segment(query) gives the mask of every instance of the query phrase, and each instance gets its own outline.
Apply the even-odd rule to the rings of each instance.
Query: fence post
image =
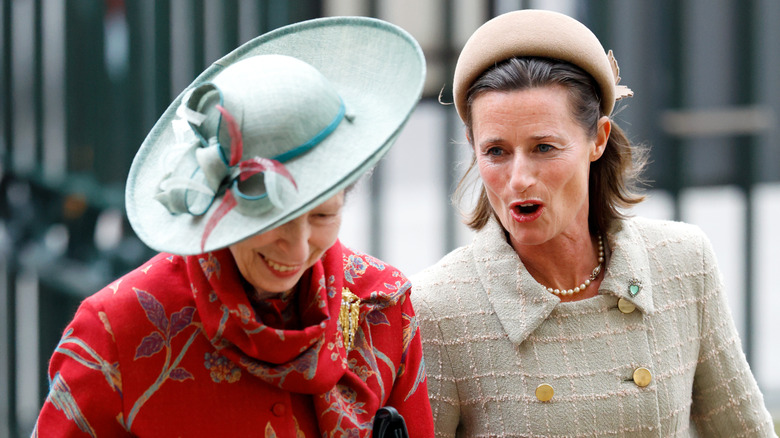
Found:
[[[7,209],[6,191],[12,177],[14,128],[13,105],[13,79],[12,0],[2,0],[2,21],[3,55],[2,68],[3,72],[2,103],[4,132],[3,137],[3,148],[0,152],[0,160],[2,167],[2,173],[0,177],[0,186],[3,196],[2,200],[3,216],[10,217],[10,213]],[[17,388],[16,383],[16,293],[15,282],[18,266],[12,254],[8,254],[4,280],[6,293],[4,306],[7,318],[5,323],[7,352],[4,356],[7,368],[6,395],[5,393],[7,410],[4,414],[7,418],[7,429],[10,437],[18,436],[18,423],[16,413]],[[9,236],[9,240],[13,240],[13,236]]]
[[[748,361],[752,366],[754,341],[753,328],[753,278],[755,271],[753,260],[753,241],[754,237],[753,228],[753,188],[756,182],[755,174],[756,134],[736,137],[734,146],[744,152],[736,154],[739,158],[737,183],[745,197],[743,249],[745,265],[744,282],[744,341],[743,350]],[[754,2],[744,2],[734,7],[735,19],[737,28],[735,33],[738,37],[739,41],[735,46],[734,56],[736,61],[738,79],[736,83],[738,104],[750,105],[754,94],[754,81],[755,55],[756,51],[754,33],[761,26],[753,26]]]

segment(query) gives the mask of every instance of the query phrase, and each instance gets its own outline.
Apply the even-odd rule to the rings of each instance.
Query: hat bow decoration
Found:
[[[330,93],[331,108],[325,116],[331,119],[324,121],[322,113],[318,122],[314,124],[315,133],[311,135],[312,125],[306,128],[308,140],[290,147],[290,139],[273,144],[280,137],[263,133],[262,124],[244,117],[244,124],[249,124],[251,151],[247,151],[241,125],[225,106],[225,91],[213,83],[205,83],[191,90],[185,97],[176,112],[177,118],[171,122],[177,140],[167,159],[169,171],[160,183],[154,198],[165,206],[171,214],[205,215],[217,199],[222,198],[206,222],[201,239],[201,250],[220,220],[234,208],[243,215],[259,216],[274,208],[282,209],[298,189],[295,179],[284,163],[306,153],[332,133],[345,118],[351,119],[340,96]],[[243,113],[248,110],[234,103],[234,111]],[[223,125],[227,128],[229,139],[220,131]],[[187,177],[181,169],[193,168]],[[285,108],[294,113],[300,108]],[[242,99],[231,99],[235,101],[249,101]],[[224,147],[223,143],[229,143],[229,148]],[[198,106],[205,107],[197,111]]]
[[[173,176],[172,173],[160,182],[159,191],[155,198],[164,205],[173,214],[187,213],[194,216],[201,216],[205,213],[217,197],[223,194],[228,198],[235,198],[240,211],[245,214],[262,213],[272,206],[278,208],[284,208],[283,191],[279,185],[278,176],[284,177],[297,189],[294,178],[283,164],[276,158],[253,157],[240,161],[243,154],[243,142],[240,130],[235,120],[223,106],[214,106],[224,118],[230,132],[231,142],[231,156],[229,162],[224,159],[221,147],[215,137],[209,138],[208,146],[200,147],[196,137],[187,135],[187,131],[176,127],[178,142],[172,153],[179,152],[179,160],[169,160],[174,163],[189,158],[182,155],[194,155],[199,166],[195,172],[202,172],[203,182],[196,181],[195,174],[189,178]],[[257,174],[263,174],[266,192],[255,196],[242,193],[239,184]],[[267,196],[271,204],[258,202]],[[191,117],[187,122],[194,123]],[[198,200],[198,195],[205,197]],[[170,166],[175,169],[176,163]]]

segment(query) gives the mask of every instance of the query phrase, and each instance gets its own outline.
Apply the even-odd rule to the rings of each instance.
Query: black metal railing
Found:
[[[28,292],[17,287],[20,276],[32,272],[38,299],[37,355],[39,359],[37,394],[24,394],[42,401],[48,389],[45,363],[80,301],[151,256],[153,252],[138,241],[123,218],[124,182],[132,157],[149,129],[179,91],[209,64],[250,38],[286,24],[323,15],[319,0],[205,1],[69,0],[55,3],[38,0],[2,0],[2,135],[0,187],[0,228],[3,304],[3,379],[0,394],[2,436],[18,437],[30,432],[32,416],[22,414],[16,400],[30,388],[18,387],[19,342],[17,328],[29,315],[16,314],[20,295]],[[61,130],[52,130],[47,116],[59,105],[64,122]],[[49,56],[60,49],[62,64],[52,69],[45,67]],[[109,245],[99,243],[99,228],[112,227]],[[185,52],[189,63],[172,65],[175,53]],[[47,93],[52,86],[61,88],[60,100],[53,100]],[[61,155],[61,161],[47,163],[45,154],[52,152]],[[56,35],[44,23],[58,22]]]

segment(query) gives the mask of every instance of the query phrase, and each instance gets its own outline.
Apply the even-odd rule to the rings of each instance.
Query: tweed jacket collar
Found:
[[[494,311],[512,342],[519,345],[550,315],[557,305],[576,305],[582,302],[562,303],[557,296],[550,293],[530,275],[511,246],[506,240],[504,231],[498,222],[492,220],[476,234],[472,245],[475,269]],[[649,314],[654,312],[647,250],[644,245],[637,244],[642,239],[629,221],[615,221],[607,234],[609,255],[604,278],[599,289],[599,295],[610,295],[627,300],[635,305],[639,311]]]

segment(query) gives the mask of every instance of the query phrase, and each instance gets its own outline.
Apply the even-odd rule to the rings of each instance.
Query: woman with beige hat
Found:
[[[83,302],[53,353],[50,364],[50,391],[39,416],[34,437],[73,437],[369,437],[376,413],[392,406],[403,417],[414,436],[432,436],[433,428],[418,328],[409,297],[410,283],[401,272],[377,259],[345,247],[337,240],[345,191],[387,152],[421,95],[426,66],[419,46],[408,33],[388,23],[370,18],[340,17],[312,20],[281,28],[252,40],[210,66],[171,105],[151,131],[135,157],[127,182],[126,205],[131,225],[142,240],[161,253]]]
[[[476,232],[471,244],[457,249],[413,278],[415,304],[421,326],[436,436],[480,437],[495,436],[620,436],[624,437],[697,436],[774,436],[772,421],[740,347],[710,243],[699,229],[686,224],[627,217],[622,210],[643,200],[632,187],[642,164],[641,151],[634,147],[610,117],[617,99],[632,95],[619,81],[617,62],[586,26],[565,15],[549,11],[523,10],[500,15],[484,24],[470,37],[460,55],[454,75],[454,101],[473,151],[472,169],[479,171],[479,199],[467,222]]]

